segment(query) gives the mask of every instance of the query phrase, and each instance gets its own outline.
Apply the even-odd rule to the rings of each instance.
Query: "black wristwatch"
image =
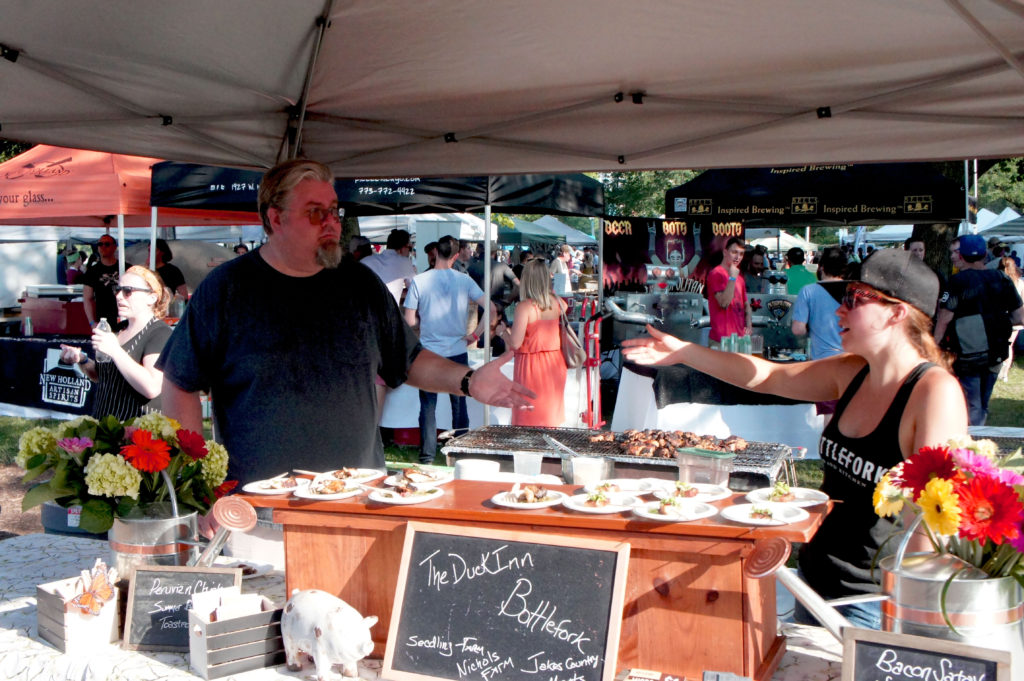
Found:
[[[471,369],[462,377],[460,384],[460,389],[464,396],[470,396],[470,391],[469,387],[470,383],[470,380],[473,375],[475,370]]]

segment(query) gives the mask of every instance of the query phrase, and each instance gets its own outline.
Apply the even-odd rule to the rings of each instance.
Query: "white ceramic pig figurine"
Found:
[[[358,677],[358,662],[372,652],[374,646],[369,630],[378,620],[377,616],[362,617],[360,613],[342,600],[324,591],[313,589],[301,591],[295,591],[285,606],[281,622],[281,629],[288,668],[292,671],[301,670],[304,661],[303,654],[312,657],[315,664],[317,681],[328,681],[332,665],[341,665],[346,677]]]

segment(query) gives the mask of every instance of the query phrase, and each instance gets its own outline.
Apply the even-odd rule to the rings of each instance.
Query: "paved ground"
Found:
[[[40,511],[38,507],[24,513],[21,512],[21,501],[27,486],[19,481],[24,471],[19,467],[14,465],[0,466],[0,539],[5,539],[12,536],[39,532],[43,531],[40,519]]]

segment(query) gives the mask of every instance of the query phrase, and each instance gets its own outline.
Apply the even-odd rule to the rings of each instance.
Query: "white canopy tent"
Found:
[[[385,243],[392,229],[403,229],[416,236],[419,226],[435,228],[442,234],[449,234],[461,239],[482,241],[484,234],[484,220],[474,215],[466,213],[429,214],[396,213],[385,215],[358,217],[360,234],[375,243]],[[423,243],[417,243],[421,249]]]
[[[578,247],[591,246],[597,246],[597,240],[593,237],[565,224],[553,216],[547,215],[534,221],[534,223],[543,227],[547,228],[565,236],[566,242],[570,245]]]
[[[769,236],[753,239],[749,243],[755,246],[763,246],[770,251],[776,251],[784,253],[791,248],[797,247],[803,249],[806,254],[817,249],[817,245],[798,236],[789,233],[780,229],[776,236]]]
[[[1010,0],[818,0],[811,11],[805,1],[693,0],[582,0],[495,2],[377,0],[369,4],[323,0],[182,0],[168,4],[127,0],[5,2],[0,30],[0,134],[7,138],[205,163],[260,168],[297,153],[328,162],[342,178],[754,166],[1014,156],[1024,154],[1024,5]]]

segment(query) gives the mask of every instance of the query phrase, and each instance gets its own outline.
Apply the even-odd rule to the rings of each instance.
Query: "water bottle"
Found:
[[[100,319],[96,327],[99,330],[107,332],[111,332],[112,330],[105,317]],[[111,360],[110,356],[97,350],[95,360],[98,363],[110,362]]]

